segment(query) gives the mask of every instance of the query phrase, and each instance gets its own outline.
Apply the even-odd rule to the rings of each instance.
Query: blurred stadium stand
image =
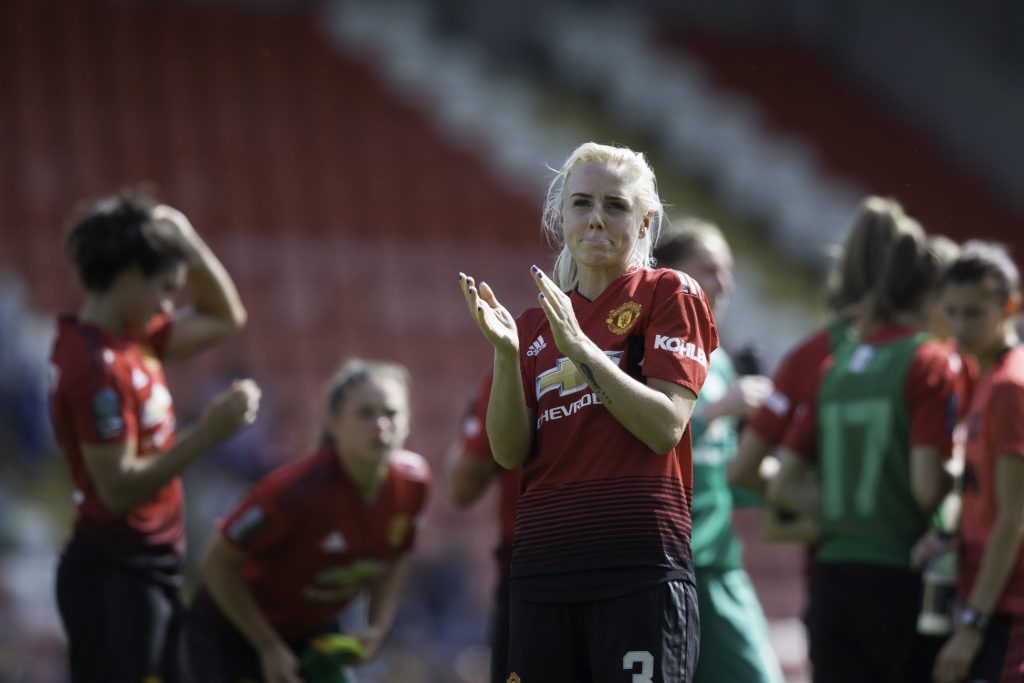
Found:
[[[846,0],[830,3],[789,0],[598,2],[481,2],[473,0],[288,2],[9,0],[0,4],[0,262],[27,285],[31,307],[46,314],[75,307],[79,294],[58,245],[73,202],[144,181],[190,216],[234,274],[250,311],[249,328],[227,348],[169,372],[181,416],[193,413],[206,380],[226,366],[252,369],[274,388],[272,460],[300,454],[316,431],[321,383],[346,354],[393,358],[408,364],[415,378],[413,447],[424,452],[438,469],[467,394],[489,358],[456,293],[456,270],[483,272],[515,312],[533,300],[522,284],[526,265],[550,262],[537,230],[546,166],[557,166],[580,138],[572,127],[542,122],[546,95],[554,89],[648,140],[652,149],[706,186],[724,207],[755,224],[754,253],[738,254],[740,288],[724,325],[727,331],[762,339],[771,360],[809,324],[810,291],[785,308],[758,299],[774,276],[759,263],[779,254],[820,272],[863,192],[894,195],[927,227],[955,238],[998,237],[1024,255],[1024,96],[1018,81],[1024,67],[1024,10],[1019,2],[994,2],[967,12],[954,0]],[[421,626],[423,637],[444,640],[435,654],[393,652],[404,682],[474,680],[473,643],[480,642],[489,599],[486,582],[461,578],[489,577],[492,522],[485,513],[457,517],[436,495],[423,551],[425,587],[413,596],[413,613],[428,614],[448,598],[471,613],[455,626]],[[746,558],[772,618],[794,618],[802,607],[798,555],[752,542]],[[745,536],[753,537],[752,520],[740,517]],[[47,346],[33,326],[36,347]]]

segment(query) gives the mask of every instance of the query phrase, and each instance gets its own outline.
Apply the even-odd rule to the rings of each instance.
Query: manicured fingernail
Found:
[[[464,276],[462,272],[458,273],[458,280],[461,282]]]
[[[539,270],[539,269],[536,265],[532,265],[531,268],[534,272],[538,272]]]
[[[543,292],[540,293],[540,298],[545,298],[545,296]]]

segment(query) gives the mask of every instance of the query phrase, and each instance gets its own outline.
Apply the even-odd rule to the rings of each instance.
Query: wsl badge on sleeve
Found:
[[[96,392],[92,399],[96,432],[102,439],[111,439],[123,435],[125,428],[121,407],[121,398],[113,388],[107,387]]]

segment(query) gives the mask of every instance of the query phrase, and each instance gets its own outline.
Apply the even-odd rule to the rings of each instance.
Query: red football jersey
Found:
[[[462,422],[462,450],[468,458],[494,463],[486,431],[486,414],[493,374],[488,373],[481,383],[478,392]],[[518,503],[520,478],[520,470],[503,470],[495,464],[500,470],[500,491],[498,511],[499,516],[500,536],[499,544],[496,550],[496,555],[503,571],[508,572],[511,562],[511,550],[514,531],[516,508]]]
[[[959,583],[962,596],[966,599],[976,579],[982,556],[997,515],[996,496],[996,460],[1001,457],[1024,457],[1024,346],[1017,346],[1007,352],[979,379],[974,391],[964,430],[965,471],[963,477]],[[1021,550],[994,611],[1024,616],[1024,549]]]
[[[936,340],[929,340],[920,344],[915,351],[908,368],[904,388],[904,402],[910,421],[910,446],[933,446],[947,457],[951,452],[953,431],[958,403],[958,391],[962,384],[960,377],[962,366],[959,356],[947,345]],[[817,417],[815,409],[818,387],[831,365],[829,356],[820,366],[812,386],[812,399],[801,406],[783,440],[786,447],[809,460],[817,461]],[[888,325],[862,340],[863,345],[881,344],[915,334],[911,329]]]
[[[780,444],[794,419],[797,408],[815,399],[821,365],[830,356],[838,341],[851,329],[848,322],[837,320],[804,340],[791,350],[781,362],[772,379],[774,386],[773,391],[746,424],[768,443]]]
[[[424,459],[416,453],[401,450],[391,455],[387,476],[374,501],[366,501],[347,475],[335,450],[326,448],[299,462],[282,467],[259,482],[220,526],[224,537],[250,556],[243,568],[243,577],[269,621],[287,642],[300,642],[315,634],[355,596],[367,589],[389,564],[411,549],[428,494],[431,473]]]
[[[518,319],[522,380],[527,404],[535,419],[533,444],[523,469],[513,548],[513,578],[562,576],[583,571],[652,568],[663,577],[681,577],[693,574],[689,542],[692,487],[692,452],[689,426],[677,446],[666,455],[655,454],[603,407],[574,364],[559,352],[542,308],[526,310]],[[639,380],[658,378],[674,382],[697,394],[707,375],[707,357],[719,345],[715,322],[703,292],[692,278],[677,271],[641,269],[621,275],[592,302],[573,291],[569,295],[582,331],[623,370]],[[596,592],[572,579],[552,592],[564,597],[578,589],[580,600],[635,589],[625,581],[609,582]],[[514,589],[524,600],[528,584],[520,581]]]
[[[69,465],[75,488],[76,515],[75,534],[112,553],[154,555],[170,553],[182,555],[184,551],[183,494],[181,482],[176,478],[161,489],[150,499],[123,515],[112,514],[100,501],[82,456],[81,446],[110,444],[136,439],[136,457],[153,457],[174,443],[175,420],[171,396],[167,388],[160,358],[172,327],[168,317],[155,318],[144,338],[113,335],[94,325],[80,322],[74,315],[64,315],[58,319],[58,332],[51,355],[51,417],[58,442]]]

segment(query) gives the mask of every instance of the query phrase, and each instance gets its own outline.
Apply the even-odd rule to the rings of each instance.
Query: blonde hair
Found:
[[[626,269],[636,269],[654,266],[653,247],[657,243],[664,214],[663,204],[658,194],[655,175],[644,154],[626,148],[587,142],[576,148],[557,172],[549,186],[542,213],[542,229],[549,243],[561,251],[556,259],[552,276],[556,284],[563,289],[569,289],[578,282],[578,266],[565,244],[562,213],[565,189],[571,174],[576,167],[585,162],[597,161],[622,174],[633,193],[634,206],[641,218],[651,214],[650,224],[644,235],[637,240],[627,260]]]

